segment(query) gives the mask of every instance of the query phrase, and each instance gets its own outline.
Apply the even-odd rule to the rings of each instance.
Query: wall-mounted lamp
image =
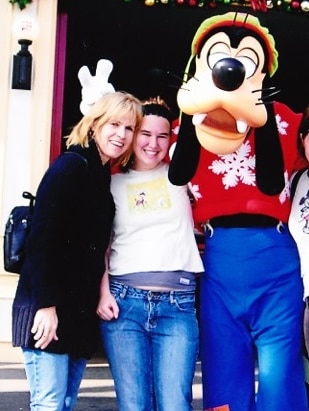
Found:
[[[29,90],[31,89],[32,65],[32,56],[28,48],[32,43],[32,41],[27,39],[21,39],[17,41],[21,47],[18,53],[13,56],[13,61],[12,84],[12,89],[16,89]]]

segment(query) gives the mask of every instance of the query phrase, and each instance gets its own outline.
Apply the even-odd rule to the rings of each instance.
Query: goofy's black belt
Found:
[[[234,214],[232,215],[222,216],[213,218],[208,221],[207,224],[214,228],[216,227],[229,228],[234,228],[257,227],[276,227],[280,222],[279,220],[270,216],[259,214]]]

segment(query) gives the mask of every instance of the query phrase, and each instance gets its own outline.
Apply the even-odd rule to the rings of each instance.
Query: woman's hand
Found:
[[[97,313],[100,317],[101,319],[109,321],[113,319],[117,319],[119,314],[119,308],[113,295],[108,291],[109,292],[106,292],[102,293],[97,307]]]
[[[52,340],[58,340],[57,332],[58,323],[58,319],[55,306],[50,307],[39,309],[36,313],[34,318],[33,325],[31,331],[34,335],[34,341],[36,339],[35,348],[40,349],[45,349]]]

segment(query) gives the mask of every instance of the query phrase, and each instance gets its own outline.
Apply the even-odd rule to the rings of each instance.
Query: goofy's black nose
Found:
[[[233,91],[240,87],[244,80],[245,76],[245,68],[243,64],[239,60],[232,58],[225,58],[218,61],[214,66],[212,72],[212,76],[214,84],[219,88],[225,91]]]

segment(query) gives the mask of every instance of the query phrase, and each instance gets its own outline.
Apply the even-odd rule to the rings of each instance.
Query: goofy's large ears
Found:
[[[181,122],[181,127],[180,125],[176,146],[170,163],[168,176],[171,183],[178,186],[187,184],[193,177],[198,165],[201,147],[199,142],[197,139],[194,127],[192,125],[192,116],[182,113]]]
[[[282,192],[285,186],[283,154],[279,138],[278,129],[277,127],[273,104],[267,104],[266,107],[268,120],[264,126],[259,128],[255,129],[255,142],[256,164],[256,183],[261,192],[268,195],[276,195]]]

